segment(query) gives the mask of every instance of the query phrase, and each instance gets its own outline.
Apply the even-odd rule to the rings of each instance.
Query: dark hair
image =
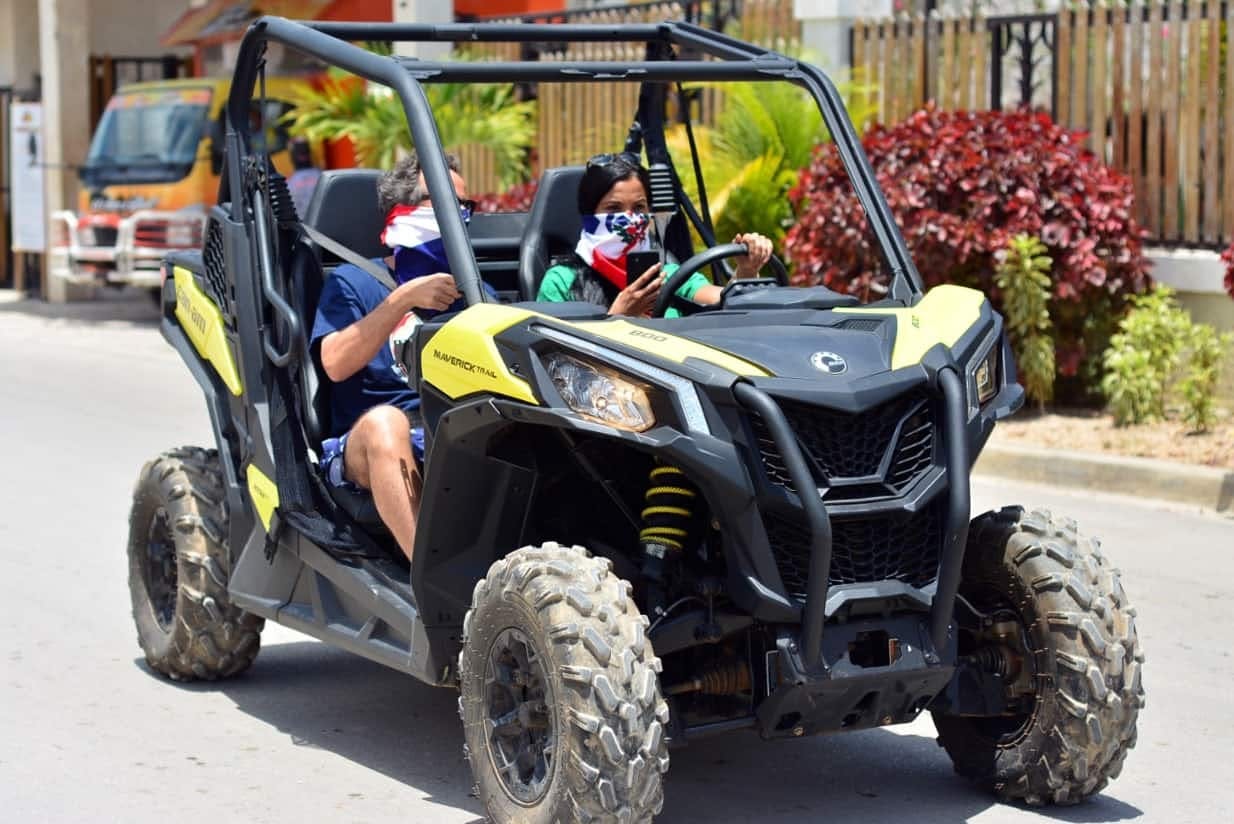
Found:
[[[291,139],[289,143],[289,153],[293,166],[296,170],[311,168],[313,164],[310,146],[307,140],[303,137],[298,136]]]
[[[614,155],[599,155],[589,161],[580,181],[578,191],[578,206],[580,214],[594,214],[600,202],[615,184],[636,176],[643,185],[645,194],[650,195],[650,179],[648,171],[638,161],[636,156],[626,153]]]
[[[387,213],[396,205],[416,205],[423,201],[427,193],[420,186],[421,169],[417,154],[413,150],[408,156],[397,162],[393,168],[383,173],[378,179],[377,186],[378,208],[383,215]],[[447,167],[452,171],[461,174],[460,162],[456,155],[448,153],[445,156]]]

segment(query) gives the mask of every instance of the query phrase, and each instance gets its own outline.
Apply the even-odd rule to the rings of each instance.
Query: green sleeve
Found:
[[[572,267],[560,264],[551,267],[546,271],[541,281],[536,298],[537,301],[552,302],[564,302],[569,301],[576,274]]]
[[[677,295],[687,300],[692,300],[699,289],[705,286],[711,285],[711,281],[701,272],[695,272],[676,292]],[[672,268],[676,269],[676,265]]]

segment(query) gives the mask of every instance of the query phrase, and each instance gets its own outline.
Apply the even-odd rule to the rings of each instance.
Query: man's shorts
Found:
[[[360,487],[346,479],[344,469],[344,453],[350,432],[336,438],[329,438],[322,442],[321,457],[319,464],[321,471],[331,486],[354,492],[363,491]],[[423,427],[412,427],[409,431],[409,438],[414,458],[418,465],[423,466],[425,441]]]

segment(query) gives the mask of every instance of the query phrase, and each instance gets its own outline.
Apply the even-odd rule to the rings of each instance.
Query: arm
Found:
[[[565,302],[569,300],[574,278],[574,274],[570,267],[558,264],[551,267],[546,271],[542,279],[535,300],[545,302]]]
[[[770,259],[772,252],[772,245],[769,239],[759,233],[746,233],[735,236],[732,242],[748,244],[750,250],[749,254],[736,258],[737,262],[733,278],[756,278],[760,270]],[[701,273],[697,273],[676,293],[680,296],[700,304],[714,304],[720,301],[723,288],[708,282],[703,278],[703,283],[697,283],[695,278],[702,278]]]
[[[352,377],[370,361],[387,342],[391,332],[408,311],[418,308],[440,311],[447,308],[460,296],[450,274],[438,274],[416,278],[401,285],[392,292],[372,311],[342,328],[327,335],[322,339],[320,351],[322,367],[331,381],[338,383]]]

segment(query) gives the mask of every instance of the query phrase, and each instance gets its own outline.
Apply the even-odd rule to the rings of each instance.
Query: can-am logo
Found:
[[[847,368],[847,364],[844,358],[836,353],[828,351],[820,351],[814,353],[811,357],[811,364],[817,369],[826,373],[836,375],[844,373]]]

